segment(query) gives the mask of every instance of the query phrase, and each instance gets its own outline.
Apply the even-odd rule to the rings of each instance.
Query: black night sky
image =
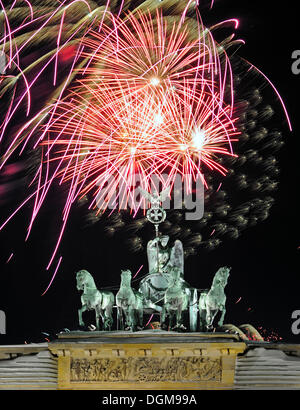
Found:
[[[208,14],[207,22],[230,18],[240,18],[239,37],[245,39],[247,44],[239,50],[239,54],[254,64],[270,77],[285,100],[293,125],[293,133],[290,133],[282,112],[281,129],[284,135],[285,145],[279,154],[281,173],[279,187],[275,194],[276,201],[269,218],[256,227],[245,230],[240,238],[223,243],[218,249],[210,252],[203,251],[185,261],[185,280],[199,289],[209,287],[214,274],[220,266],[231,266],[232,270],[227,289],[227,314],[224,322],[238,325],[251,323],[254,327],[265,329],[266,335],[277,334],[284,342],[299,343],[300,337],[291,334],[292,312],[300,309],[300,281],[298,264],[299,252],[298,217],[299,159],[297,154],[300,128],[299,111],[300,76],[292,73],[292,52],[300,48],[299,28],[295,3],[285,3],[266,0],[260,1],[240,1],[218,0],[214,11]],[[7,335],[0,335],[0,344],[39,342],[45,341],[43,331],[51,336],[65,328],[72,330],[77,329],[77,310],[80,305],[80,297],[76,287],[75,272],[80,269],[86,269],[92,273],[99,288],[104,287],[118,288],[120,270],[129,267],[134,273],[144,264],[140,275],[147,274],[146,254],[129,254],[122,242],[104,236],[102,224],[86,227],[79,210],[72,213],[59,254],[64,256],[59,271],[47,293],[41,297],[53,275],[53,267],[48,273],[45,268],[58,231],[56,209],[60,200],[59,194],[54,193],[40,213],[29,240],[24,244],[30,209],[24,209],[0,234],[0,309],[6,313]],[[3,202],[0,197],[1,222],[12,208],[15,198]],[[274,95],[273,106],[281,115],[281,107]],[[13,251],[14,255],[10,262],[6,263]]]

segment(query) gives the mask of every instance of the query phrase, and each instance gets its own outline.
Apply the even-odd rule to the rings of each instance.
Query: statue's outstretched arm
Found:
[[[161,239],[160,237],[158,237],[154,238],[155,239],[149,241],[147,245],[147,249],[151,249],[156,248],[157,244],[158,243],[159,243]]]

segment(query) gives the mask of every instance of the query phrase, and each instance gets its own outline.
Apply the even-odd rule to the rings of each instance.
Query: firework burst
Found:
[[[227,24],[239,26],[235,18],[209,28],[205,27],[196,6],[199,2],[142,2],[136,9],[135,2],[97,2],[81,0],[54,2],[37,0],[20,2],[12,1],[8,8],[0,2],[2,31],[0,57],[5,56],[4,70],[0,78],[3,112],[0,130],[4,155],[1,159],[1,168],[14,156],[33,149],[40,155],[30,187],[32,191],[1,228],[29,201],[33,201],[33,209],[27,236],[52,185],[57,182],[67,188],[60,235],[48,266],[54,261],[73,203],[83,197],[89,197],[89,208],[97,207],[97,199],[105,186],[106,205],[115,192],[116,184],[125,186],[122,201],[126,203],[134,193],[132,189],[137,175],[144,189],[150,189],[151,175],[161,177],[163,186],[172,185],[175,175],[192,175],[194,180],[200,176],[209,191],[210,185],[206,181],[216,175],[226,176],[228,168],[224,159],[237,160],[234,143],[240,135],[238,110],[234,98],[234,77],[228,48],[242,43],[231,35],[219,44],[212,33]],[[42,103],[35,91],[50,71],[52,89]],[[12,125],[20,111],[24,117],[19,128],[15,129]],[[218,224],[210,233],[211,237],[223,231]],[[163,173],[168,175],[167,181],[162,178]],[[222,182],[218,181],[218,196]],[[261,73],[251,64],[251,69]]]
[[[105,194],[109,203],[119,185],[125,185],[123,202],[127,203],[137,176],[144,189],[150,189],[151,178],[154,173],[163,184],[172,186],[175,175],[192,175],[195,181],[199,175],[205,183],[203,167],[226,174],[226,169],[214,160],[219,155],[234,155],[231,144],[234,136],[238,134],[233,116],[233,105],[225,103],[223,96],[227,83],[228,62],[222,65],[220,57],[216,53],[216,44],[212,45],[212,37],[207,41],[204,37],[188,40],[188,29],[178,22],[169,24],[158,11],[155,18],[149,13],[130,14],[124,19],[113,18],[110,26],[103,23],[101,33],[91,32],[89,38],[83,41],[86,50],[82,54],[88,61],[86,66],[80,70],[78,82],[63,101],[54,105],[54,113],[50,124],[46,125],[43,134],[50,133],[51,138],[40,143],[49,147],[45,152],[46,163],[56,161],[55,175],[65,182],[70,181],[70,192],[83,196],[94,190],[94,197],[108,184]],[[167,182],[163,180],[162,174],[168,174]]]

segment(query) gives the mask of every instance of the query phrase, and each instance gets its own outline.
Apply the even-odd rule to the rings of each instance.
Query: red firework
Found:
[[[57,107],[51,123],[45,127],[44,134],[50,132],[51,137],[41,143],[49,147],[45,152],[46,163],[54,161],[57,165],[52,175],[70,183],[70,199],[74,200],[74,191],[79,197],[93,191],[95,198],[108,185],[105,194],[109,200],[121,182],[125,187],[125,203],[129,199],[138,176],[144,189],[149,189],[152,175],[156,175],[164,185],[172,185],[175,175],[192,175],[195,181],[199,176],[205,181],[203,166],[226,174],[226,169],[215,160],[220,155],[233,155],[231,142],[238,133],[233,115],[233,106],[224,101],[224,90],[230,79],[227,59],[222,60],[210,35],[208,39],[204,35],[189,39],[187,28],[178,23],[169,24],[159,12],[154,16],[138,13],[137,17],[131,14],[124,20],[114,18],[111,27],[103,24],[101,33],[93,33],[92,38],[83,42],[90,49],[82,54],[89,61],[80,73],[83,77],[64,100]],[[167,172],[167,180],[162,179]]]
[[[27,103],[25,110],[28,117],[21,128],[12,137],[1,161],[0,170],[13,153],[24,150],[31,143],[35,149],[41,147],[40,161],[33,182],[37,187],[2,225],[0,229],[29,201],[34,200],[33,211],[28,230],[29,235],[34,221],[54,181],[64,183],[68,190],[60,234],[48,268],[54,260],[73,202],[85,195],[92,194],[90,206],[97,206],[96,201],[105,185],[107,201],[115,193],[115,187],[122,182],[125,187],[123,203],[129,200],[137,175],[145,189],[149,189],[152,174],[161,177],[163,185],[172,185],[176,174],[200,177],[205,184],[206,172],[216,171],[226,175],[226,170],[217,160],[224,155],[234,155],[232,144],[237,135],[233,86],[233,76],[226,48],[241,42],[232,35],[218,45],[211,32],[225,24],[239,25],[236,19],[226,21],[208,29],[203,25],[200,15],[195,11],[196,18],[186,17],[199,3],[190,0],[185,4],[179,3],[180,13],[175,16],[164,15],[162,7],[154,6],[147,13],[139,7],[124,17],[122,1],[117,11],[109,0],[103,7],[94,7],[86,0],[63,0],[40,13],[29,0],[25,0],[27,15],[16,25],[9,19],[18,2],[14,1],[7,9],[1,0],[3,34],[0,39],[0,57],[5,56],[5,65],[0,81],[2,88],[0,96],[9,94],[6,112],[0,125],[0,140],[5,138],[10,126],[23,103]],[[32,89],[50,65],[54,65],[53,82],[56,88],[49,101],[36,113],[32,113]],[[26,66],[26,49],[34,42],[35,48],[48,32],[54,47]],[[60,63],[68,62],[65,73],[60,73]],[[21,92],[17,88],[17,83],[23,80]],[[74,10],[80,14],[80,19],[76,21]],[[14,76],[7,72],[14,68]],[[56,30],[49,30],[54,23]],[[168,179],[162,179],[167,172]]]

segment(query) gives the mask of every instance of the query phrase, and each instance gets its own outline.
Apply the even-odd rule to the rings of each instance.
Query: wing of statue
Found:
[[[146,198],[151,204],[153,200],[153,196],[150,193],[143,189],[143,188],[140,187],[138,188],[144,198]]]
[[[170,194],[170,188],[169,185],[166,189],[161,192],[159,196],[159,200],[163,203],[167,198]]]
[[[184,275],[184,254],[183,245],[181,241],[180,240],[176,240],[172,249],[171,252],[169,264],[172,266],[174,266],[179,267],[181,272],[182,276]]]

